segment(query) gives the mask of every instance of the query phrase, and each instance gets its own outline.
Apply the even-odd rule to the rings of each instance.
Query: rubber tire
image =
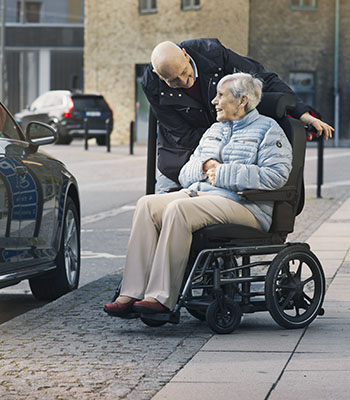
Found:
[[[107,140],[105,139],[107,139],[106,135],[100,135],[102,136],[97,136],[96,138],[96,142],[98,146],[106,146],[107,144]]]
[[[219,334],[228,334],[233,332],[239,325],[242,317],[242,313],[240,307],[238,303],[229,298],[225,297],[224,301],[224,305],[226,312],[226,317],[231,318],[226,322],[222,323],[222,316],[219,301],[215,299],[212,303],[208,306],[206,314],[206,319],[210,329]]]
[[[164,325],[168,322],[166,321],[162,321],[154,320],[144,317],[140,317],[141,321],[145,324],[150,327],[159,327]]]
[[[29,283],[32,293],[37,300],[52,301],[69,292],[76,289],[79,283],[80,269],[80,223],[76,206],[72,199],[68,196],[64,215],[60,248],[56,258],[56,269],[45,275],[35,278],[29,279]],[[75,233],[71,238],[73,240],[72,244],[75,248],[72,252],[72,248],[69,241],[65,244],[68,227],[67,226],[67,215],[74,221]],[[65,264],[69,262],[76,262],[69,279],[67,269],[70,266]],[[65,255],[66,250],[67,260]]]
[[[272,317],[279,326],[289,329],[297,329],[306,327],[321,313],[325,292],[325,279],[322,267],[316,256],[304,246],[297,245],[282,250],[272,261],[267,272],[265,286],[265,295],[267,308],[269,311]],[[280,269],[280,267],[290,261],[299,259],[297,258],[299,257],[309,262],[309,268],[315,276],[314,282],[315,284],[315,301],[316,299],[315,305],[311,305],[305,313],[304,318],[290,316],[282,311],[279,305],[280,298],[278,298],[278,289],[276,286],[276,282]],[[294,301],[294,296],[289,301]]]
[[[56,122],[53,121],[48,124],[55,129],[57,133],[57,137],[58,137],[55,143],[55,144],[60,145],[68,145],[72,142],[73,138],[72,137],[67,135],[63,135]]]

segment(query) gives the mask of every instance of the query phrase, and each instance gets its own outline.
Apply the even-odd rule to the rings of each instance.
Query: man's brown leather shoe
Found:
[[[108,314],[114,316],[124,316],[129,313],[132,309],[136,299],[131,299],[131,300],[125,303],[123,303],[116,301],[112,303],[106,303],[104,307],[104,311]]]
[[[143,300],[141,301],[136,301],[133,305],[133,310],[138,313],[143,314],[147,314],[164,313],[169,312],[169,309],[157,301],[158,302],[151,302]]]

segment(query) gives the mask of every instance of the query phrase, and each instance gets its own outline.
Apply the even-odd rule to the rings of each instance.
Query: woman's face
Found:
[[[244,118],[246,114],[245,110],[245,106],[248,100],[247,96],[243,96],[237,99],[233,96],[231,91],[229,87],[229,82],[225,82],[217,91],[216,97],[212,100],[212,104],[215,105],[217,116],[217,121],[223,122],[236,120],[240,120]]]

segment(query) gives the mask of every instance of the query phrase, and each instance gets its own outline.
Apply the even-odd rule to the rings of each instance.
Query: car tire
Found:
[[[57,137],[58,137],[55,143],[55,144],[62,145],[67,145],[71,143],[73,139],[73,138],[67,135],[63,135],[56,122],[52,121],[48,124],[52,127],[57,131]]]
[[[103,135],[96,137],[96,142],[98,146],[106,146],[107,144],[107,137],[106,135]]]
[[[80,224],[77,209],[72,199],[68,196],[64,215],[60,248],[56,258],[56,269],[46,275],[35,278],[29,279],[30,288],[34,296],[37,300],[54,300],[78,287],[80,272]]]

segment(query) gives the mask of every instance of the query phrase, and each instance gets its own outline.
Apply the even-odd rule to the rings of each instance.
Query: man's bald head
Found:
[[[194,82],[194,74],[193,69],[190,63],[190,58],[184,49],[182,49],[172,42],[166,41],[157,45],[152,52],[151,60],[153,67],[153,72],[155,73],[172,88],[188,88],[192,86]]]

